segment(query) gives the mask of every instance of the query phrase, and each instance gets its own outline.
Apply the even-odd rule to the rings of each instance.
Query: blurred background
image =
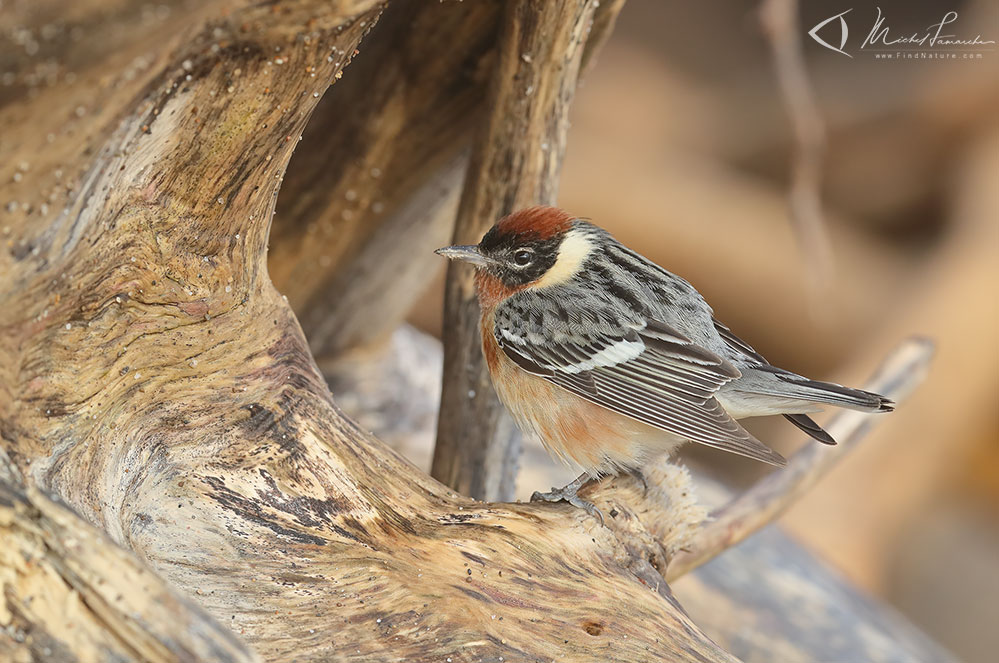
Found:
[[[793,136],[755,3],[628,0],[613,34],[577,94],[559,198],[561,207],[610,229],[619,239],[692,282],[715,308],[717,316],[775,364],[818,378],[860,385],[893,346],[911,333],[934,338],[939,351],[926,382],[897,412],[880,420],[871,437],[781,521],[785,529],[863,588],[885,599],[968,662],[993,661],[999,648],[999,339],[999,52],[994,44],[982,47],[982,58],[882,60],[856,50],[873,24],[879,6],[893,35],[921,34],[951,10],[959,15],[948,31],[960,37],[999,41],[999,2],[806,2],[798,27],[818,108],[828,131],[821,200],[833,255],[833,278],[826,289],[813,288],[808,274],[815,258],[803,253],[788,218],[787,199]],[[553,464],[540,448],[528,447],[517,496],[569,480],[571,471]],[[748,484],[768,468],[709,450],[688,449],[684,460],[708,465],[735,485]],[[806,35],[811,26],[849,8],[851,59],[822,47]],[[803,441],[795,429],[779,418],[747,422],[754,433],[786,454]],[[410,317],[416,327],[440,336],[443,272]],[[839,29],[831,23],[821,35],[837,46]],[[412,453],[422,467],[429,467],[428,447]]]

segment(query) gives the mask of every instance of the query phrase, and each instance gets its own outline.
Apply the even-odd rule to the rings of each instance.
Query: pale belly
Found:
[[[639,467],[649,458],[671,452],[684,443],[684,439],[596,405],[518,367],[496,346],[485,349],[497,393],[523,432],[538,439],[553,456],[592,475],[610,474]]]

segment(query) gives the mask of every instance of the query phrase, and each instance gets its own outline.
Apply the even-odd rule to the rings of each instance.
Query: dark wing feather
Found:
[[[511,316],[498,314],[495,332],[496,340],[509,358],[522,368],[603,407],[660,429],[700,443],[777,465],[786,463],[781,456],[756,439],[726,413],[714,396],[720,386],[742,375],[731,363],[692,342],[674,329],[659,321],[633,320],[613,326],[588,325],[585,332],[540,340],[539,335],[520,332],[510,323]]]
[[[759,353],[747,343],[738,337],[725,325],[716,319],[712,318],[716,330],[724,341],[731,347],[760,363],[764,365],[770,365],[770,363]]]

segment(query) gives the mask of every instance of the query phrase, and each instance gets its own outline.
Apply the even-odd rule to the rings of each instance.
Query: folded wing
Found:
[[[563,334],[553,339],[518,330],[508,315],[497,315],[494,334],[505,354],[522,368],[603,407],[646,424],[697,442],[776,465],[784,465],[784,459],[754,437],[726,413],[714,396],[722,385],[740,376],[738,369],[726,360],[694,343],[664,323],[654,320],[629,320],[616,325],[592,325],[576,334]]]

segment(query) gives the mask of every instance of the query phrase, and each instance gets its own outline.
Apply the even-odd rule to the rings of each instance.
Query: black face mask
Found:
[[[507,286],[518,287],[539,279],[556,262],[561,236],[541,240],[532,234],[500,235],[495,227],[486,234],[478,245],[480,252],[496,262],[487,269]]]

